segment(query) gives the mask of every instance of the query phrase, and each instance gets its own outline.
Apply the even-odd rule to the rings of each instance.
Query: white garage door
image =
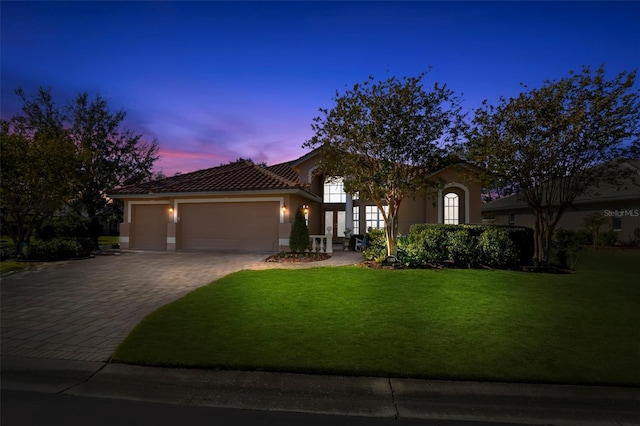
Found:
[[[132,248],[142,250],[166,250],[167,232],[167,225],[169,218],[167,211],[167,205],[149,205],[141,204],[132,206],[133,241],[131,243]]]
[[[278,249],[279,202],[236,202],[234,203],[186,203],[180,204],[178,213],[179,217],[178,249],[187,250],[215,250],[271,252]]]

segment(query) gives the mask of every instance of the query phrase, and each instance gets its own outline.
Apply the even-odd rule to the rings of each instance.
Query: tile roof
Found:
[[[291,162],[267,166],[259,165],[246,160],[240,161],[212,168],[184,174],[149,182],[142,183],[116,188],[110,191],[114,198],[118,195],[155,194],[210,192],[265,190],[300,189],[297,172],[291,168]]]

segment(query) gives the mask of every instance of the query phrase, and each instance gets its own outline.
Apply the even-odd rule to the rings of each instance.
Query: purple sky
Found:
[[[595,68],[604,63],[609,76],[640,67],[640,2],[483,2],[399,2],[204,2],[91,2],[1,2],[1,117],[5,119],[19,112],[20,102],[13,90],[20,86],[30,95],[40,86],[51,87],[57,100],[67,100],[84,91],[105,97],[113,109],[124,109],[128,114],[125,126],[142,134],[147,141],[157,137],[162,155],[155,167],[168,175],[216,166],[242,157],[273,164],[294,159],[307,152],[300,146],[312,136],[311,124],[320,107],[331,108],[336,90],[341,92],[371,75],[378,79],[416,75],[432,66],[426,83],[443,82],[463,97],[465,109],[472,111],[485,99],[495,103],[499,96],[515,96],[521,91],[520,82],[536,88],[546,79],[557,80],[586,64]]]

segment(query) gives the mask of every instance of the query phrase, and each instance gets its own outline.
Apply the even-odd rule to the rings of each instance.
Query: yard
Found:
[[[197,290],[153,313],[137,326],[114,354],[113,361],[147,365],[302,372],[309,373],[462,380],[615,385],[640,385],[640,288],[640,250],[602,250],[583,252],[575,274],[545,274],[482,270],[376,270],[354,267],[253,271],[235,273]]]

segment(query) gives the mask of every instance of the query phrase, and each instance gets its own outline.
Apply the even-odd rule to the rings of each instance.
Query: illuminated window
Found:
[[[353,220],[352,218],[353,226],[353,233],[355,234],[359,234],[360,232],[360,214],[359,206],[354,206],[353,209]]]
[[[444,197],[444,224],[452,224],[456,225],[459,224],[459,196],[454,193],[447,193]]]
[[[365,206],[365,212],[366,228],[379,229],[385,229],[385,224],[382,212],[378,210],[377,206]],[[388,206],[383,206],[385,213],[388,213]]]
[[[337,179],[333,178],[325,180],[324,186],[323,197],[323,201],[326,203],[346,203],[346,194],[344,191],[344,187],[343,182],[341,178]]]

